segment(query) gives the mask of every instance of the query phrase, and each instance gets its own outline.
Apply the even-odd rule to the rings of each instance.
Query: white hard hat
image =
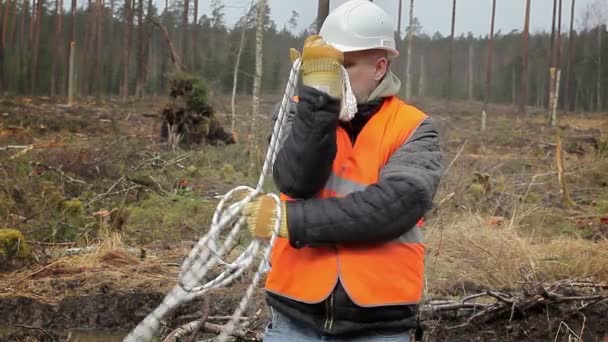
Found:
[[[379,6],[367,0],[352,0],[344,3],[335,9],[328,15],[321,28],[319,34],[326,42],[332,45],[342,52],[349,52],[373,49],[381,49],[389,51],[389,58],[397,57],[399,53],[396,48],[394,23],[386,12]]]

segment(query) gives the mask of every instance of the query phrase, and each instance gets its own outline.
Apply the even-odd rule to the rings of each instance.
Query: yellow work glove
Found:
[[[244,214],[246,217],[247,226],[253,236],[259,238],[270,238],[272,235],[275,228],[277,204],[273,198],[267,195],[263,195],[256,198],[246,205],[244,209]],[[288,233],[285,202],[282,202],[282,214],[279,232],[280,237],[288,238]]]
[[[331,96],[337,98],[341,98],[342,94],[341,73],[341,66],[344,60],[343,53],[327,43],[318,35],[311,35],[305,41],[302,53],[302,62],[301,67],[303,84],[309,86],[326,93]],[[290,57],[293,61],[300,56],[299,52],[292,48],[290,51]]]

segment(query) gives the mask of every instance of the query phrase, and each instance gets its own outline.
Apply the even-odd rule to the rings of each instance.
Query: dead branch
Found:
[[[14,324],[13,326],[30,330],[37,330],[41,332],[50,338],[50,340],[54,342],[55,341],[54,337],[45,330],[44,329],[39,327],[31,326],[20,324]]]
[[[459,312],[457,317],[468,317],[460,324],[446,328],[450,330],[457,330],[475,324],[479,324],[493,321],[502,317],[512,320],[515,312],[523,314],[535,308],[562,304],[568,302],[581,303],[570,308],[574,312],[579,312],[586,309],[590,306],[608,301],[608,293],[597,293],[598,290],[608,289],[608,284],[589,281],[583,281],[579,279],[561,281],[551,284],[537,285],[530,290],[518,295],[491,290],[466,296],[460,300],[449,300],[431,301],[421,307],[420,320],[425,321],[440,319],[443,313],[452,312],[449,317],[453,317],[453,311]],[[587,289],[591,294],[563,295],[557,292],[561,287],[577,287]],[[489,297],[496,300],[492,303],[482,302],[469,302],[483,297]]]
[[[568,191],[567,184],[564,173],[564,166],[562,145],[560,137],[558,133],[557,137],[556,150],[556,156],[555,156],[558,173],[558,179],[560,187],[560,191],[562,195],[564,203],[568,208],[572,208],[576,206],[575,205]]]
[[[160,23],[160,22],[149,16],[146,16],[146,20],[150,21],[151,23],[160,28],[170,50],[170,56],[173,63],[175,67],[178,72],[182,72],[184,70],[184,66],[181,59],[177,53],[173,44],[170,38],[168,31],[165,26]]]
[[[6,146],[0,147],[0,151],[4,151],[14,149],[26,149],[31,145],[10,145]]]
[[[210,312],[210,301],[209,296],[204,296],[203,301],[203,305],[202,310],[201,317],[199,320],[190,337],[189,342],[195,342],[198,335],[201,330],[205,324],[209,316]]]
[[[85,207],[89,207],[91,204],[104,197],[110,194],[115,187],[122,181],[125,179],[125,176],[121,176],[109,189],[108,191],[102,194],[100,194],[96,196],[90,201],[85,205]]]
[[[198,326],[199,322],[198,320],[186,324],[182,326],[175,330],[164,339],[163,342],[176,342],[178,338],[181,338],[187,334],[191,333]],[[262,341],[263,333],[258,331],[252,331],[241,329],[235,329],[231,335],[245,341]],[[216,324],[205,322],[202,328],[206,332],[218,335],[222,333],[224,326]]]
[[[37,167],[43,168],[47,170],[52,171],[58,174],[62,177],[69,181],[69,182],[83,184],[83,185],[87,185],[87,183],[81,180],[77,179],[74,178],[67,175],[61,170],[48,165],[42,164],[38,162],[30,162],[30,165]]]

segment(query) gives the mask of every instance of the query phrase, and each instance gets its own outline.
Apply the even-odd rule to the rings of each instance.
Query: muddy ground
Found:
[[[0,148],[15,145],[28,148],[0,149],[0,228],[14,228],[23,233],[33,254],[30,259],[5,261],[0,274],[0,341],[118,340],[161,302],[164,294],[174,286],[181,262],[197,238],[205,233],[220,196],[238,184],[255,184],[268,133],[269,114],[260,118],[262,129],[256,133],[257,149],[247,142],[249,120],[237,120],[238,144],[227,146],[206,146],[173,150],[159,140],[159,112],[164,99],[124,104],[116,101],[82,103],[70,109],[53,99],[4,99],[0,104]],[[427,300],[457,299],[479,292],[496,289],[525,299],[527,287],[572,278],[599,283],[608,282],[606,244],[608,233],[608,115],[600,113],[573,113],[562,116],[559,128],[547,127],[540,109],[521,117],[510,106],[491,106],[487,132],[479,132],[478,103],[453,103],[448,110],[443,103],[423,99],[415,104],[436,118],[442,132],[447,172],[435,200],[436,207],[428,216]],[[588,305],[586,300],[566,300],[559,302],[485,316],[457,329],[477,312],[457,310],[430,317],[422,322],[423,341],[570,341],[577,337],[585,341],[608,341],[608,301]],[[232,313],[250,279],[249,273],[232,286],[211,294],[210,322],[222,324],[225,316]],[[164,323],[161,335],[197,318],[201,310],[200,300],[178,309]],[[568,189],[575,206],[564,204],[555,166],[557,133],[561,136]],[[250,330],[261,331],[269,318],[261,286],[245,316],[255,318]],[[586,288],[571,288],[562,294],[570,297],[606,294],[607,287],[599,287],[592,294]],[[497,234],[517,245],[489,245]],[[269,112],[274,101],[263,103],[263,113]],[[229,127],[231,121],[219,111],[218,117]],[[239,245],[245,246],[250,239],[243,233]],[[535,254],[517,259],[518,255],[533,249]],[[461,245],[451,246],[450,242],[463,238]],[[245,114],[247,102],[238,108]],[[81,249],[71,256],[69,248]],[[224,102],[219,100],[215,105],[221,109]]]

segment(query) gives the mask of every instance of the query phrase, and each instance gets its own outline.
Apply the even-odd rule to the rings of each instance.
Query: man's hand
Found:
[[[246,216],[247,226],[253,236],[257,238],[267,239],[271,237],[275,228],[276,222],[276,215],[277,205],[275,201],[272,197],[265,195],[256,198],[246,205],[244,209],[244,215]],[[288,238],[288,233],[286,215],[286,208],[284,203],[281,203],[282,209],[281,226],[280,224],[279,235],[281,237]]]
[[[311,35],[305,41],[302,56],[302,63],[301,67],[303,84],[317,89],[333,97],[338,98],[342,97],[341,74],[341,69],[340,67],[343,63],[344,58],[343,53],[327,43],[318,35]],[[290,49],[290,59],[295,60],[300,56],[296,49]]]

